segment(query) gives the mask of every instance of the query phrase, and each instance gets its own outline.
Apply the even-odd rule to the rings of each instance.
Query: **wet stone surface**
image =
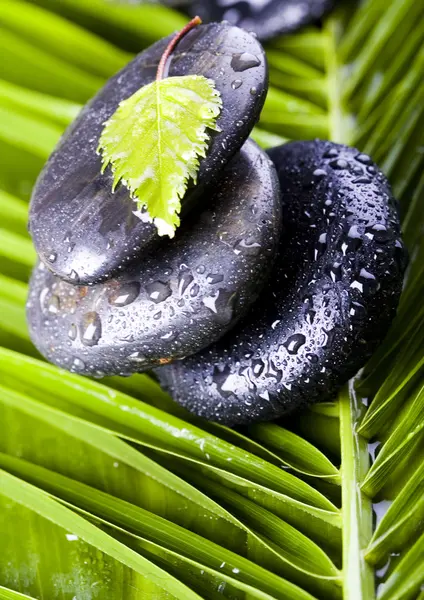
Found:
[[[293,142],[268,151],[276,166],[282,191],[284,231],[274,268],[260,297],[244,319],[217,343],[194,356],[157,370],[160,380],[178,402],[197,415],[229,424],[243,424],[275,418],[312,402],[331,398],[342,385],[362,367],[384,337],[395,314],[400,295],[407,258],[401,237],[397,207],[386,179],[370,158],[354,149],[328,142]]]
[[[30,332],[35,345],[46,358],[60,366],[75,372],[100,376],[107,374],[129,374],[190,355],[218,339],[233,326],[257,298],[272,268],[281,232],[281,203],[279,186],[274,166],[265,153],[252,141],[248,141],[238,155],[229,163],[217,188],[217,193],[206,202],[204,210],[195,210],[171,241],[164,240],[156,250],[118,277],[92,286],[78,286],[59,279],[42,263],[35,269],[31,282],[27,310]]]
[[[155,79],[158,62],[170,38],[158,42],[138,56],[107,83],[81,113],[65,134],[40,175],[34,190],[30,208],[30,229],[37,252],[40,258],[52,272],[74,284],[89,284],[107,279],[126,269],[136,257],[144,256],[156,244],[161,243],[155,227],[135,214],[136,206],[122,183],[112,194],[112,177],[110,167],[101,175],[101,161],[96,151],[103,124],[113,113],[121,101]],[[183,202],[186,210],[205,194],[206,189],[215,181],[229,160],[245,141],[258,118],[266,95],[268,75],[265,54],[257,39],[245,31],[227,24],[201,25],[189,33],[179,42],[170,62],[169,76],[178,75],[201,74],[213,80],[222,97],[224,107],[216,123],[223,131],[211,134],[212,138],[206,158],[201,161],[197,187],[189,189]],[[253,95],[245,92],[253,87],[258,91]]]
[[[233,24],[255,33],[260,40],[268,40],[282,34],[288,33],[315,22],[320,19],[333,8],[336,0],[196,0],[191,3],[190,12],[194,15],[199,15],[205,22],[225,20]]]

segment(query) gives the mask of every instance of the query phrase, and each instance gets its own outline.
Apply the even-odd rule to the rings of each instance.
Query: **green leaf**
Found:
[[[400,600],[404,598],[416,598],[424,581],[423,557],[424,555],[424,532],[407,553],[403,557],[393,570],[385,583],[380,588],[377,596],[378,600]]]
[[[29,596],[20,593],[6,588],[2,586],[0,586],[0,600],[35,600]]]
[[[65,529],[90,544],[143,575],[158,587],[171,595],[171,597],[183,600],[199,600],[199,596],[191,591],[177,580],[126,546],[120,543],[80,516],[55,501],[44,492],[0,469],[0,494],[33,510],[40,515]]]
[[[190,179],[196,182],[200,158],[205,158],[209,140],[207,129],[218,131],[216,120],[220,113],[222,102],[213,82],[202,76],[191,75],[182,77],[171,77],[153,82],[143,87],[129,98],[121,102],[113,116],[107,121],[100,137],[98,151],[102,153],[103,170],[110,164],[114,175],[113,190],[120,181],[129,189],[139,211],[145,209],[147,213],[145,217],[154,222],[160,235],[172,237],[180,222],[179,215],[182,200]]]

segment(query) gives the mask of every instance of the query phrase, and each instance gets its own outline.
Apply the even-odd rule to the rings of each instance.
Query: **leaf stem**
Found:
[[[349,388],[344,389],[339,396],[341,447],[342,501],[343,537],[343,566],[344,600],[371,600],[375,598],[374,591],[374,577],[372,568],[365,561],[363,551],[369,543],[372,535],[372,504],[370,499],[365,496],[360,487],[369,467],[369,459],[367,441],[356,432],[365,409],[356,395],[351,381]]]
[[[179,41],[191,30],[198,25],[202,23],[201,17],[196,16],[181,30],[174,36],[166,48],[163,54],[159,63],[157,73],[156,80],[159,81],[164,78],[165,70],[166,65],[168,60],[175,48]]]

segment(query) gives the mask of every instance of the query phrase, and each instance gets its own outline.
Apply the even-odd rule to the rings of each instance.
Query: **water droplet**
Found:
[[[355,251],[361,246],[362,242],[362,236],[360,231],[359,230],[357,225],[353,225],[351,226],[350,226],[347,232],[348,244],[348,248],[353,251]]]
[[[52,314],[56,314],[59,312],[60,308],[60,300],[58,296],[56,295],[52,295],[49,299],[47,303],[47,308],[48,312]]]
[[[323,154],[324,158],[333,158],[338,156],[338,152],[336,149],[332,148],[331,148]]]
[[[215,284],[219,283],[223,281],[224,277],[222,274],[217,274],[209,273],[207,276],[207,282],[210,284]]]
[[[357,289],[361,294],[363,291],[363,284],[360,282],[356,280],[354,280],[350,285],[350,287],[353,289]]]
[[[220,324],[228,324],[231,320],[233,316],[234,308],[237,293],[221,288],[213,295],[204,297],[202,301],[207,308],[213,313],[215,321],[216,321]]]
[[[218,367],[214,367],[212,378],[222,396],[227,397],[236,392],[236,388],[235,384],[238,376],[236,374],[232,374],[230,366],[225,366],[222,372]]]
[[[70,243],[67,249],[67,252],[70,253],[74,250],[75,247],[75,243]]]
[[[385,243],[391,238],[390,233],[385,225],[384,225],[380,223],[376,223],[370,228],[371,229],[366,231],[370,231],[374,234],[374,239],[379,243]]]
[[[342,263],[337,261],[334,261],[330,266],[328,270],[330,276],[333,282],[340,281],[342,277]]]
[[[108,297],[109,303],[114,306],[121,307],[125,306],[133,302],[138,296],[140,292],[140,283],[133,281],[135,282],[126,282],[119,284],[119,286],[111,291]]]
[[[294,334],[288,338],[283,344],[286,348],[289,353],[293,355],[298,353],[299,349],[306,343],[306,337],[302,334]]]
[[[128,358],[132,361],[136,362],[138,364],[143,364],[147,362],[147,360],[146,356],[141,353],[137,351],[129,355]]]
[[[327,174],[327,172],[323,169],[318,168],[313,171],[313,175],[316,177],[325,177]]]
[[[305,318],[306,322],[310,325],[312,325],[313,322],[316,315],[316,311],[309,309],[311,310],[308,310],[305,316]]]
[[[337,159],[337,160],[330,162],[330,165],[333,169],[338,170],[344,170],[348,168],[348,163],[346,160],[342,159]]]
[[[68,331],[68,337],[73,341],[76,339],[77,335],[77,328],[75,324],[73,323],[72,323]]]
[[[53,263],[55,262],[57,258],[57,253],[55,252],[53,252],[49,254],[47,258],[48,262]]]
[[[78,358],[75,358],[73,361],[72,365],[71,370],[76,371],[81,371],[85,369],[86,367],[86,365],[84,361]]]
[[[318,241],[317,247],[314,250],[314,260],[317,260],[324,252],[327,246],[327,233],[325,232],[319,236]]]
[[[255,256],[259,255],[261,251],[261,247],[260,243],[248,238],[249,239],[243,239],[238,241],[234,246],[234,253],[238,255],[243,251],[246,254],[250,256]]]
[[[352,183],[356,184],[360,183],[361,184],[370,184],[372,180],[365,176],[360,176],[353,180]]]
[[[231,84],[232,89],[235,89],[233,90],[240,88],[243,82],[241,81],[243,80],[235,79]]]
[[[169,332],[159,337],[163,340],[172,340],[176,337],[174,332],[171,329]]]
[[[182,296],[186,290],[188,286],[192,283],[193,279],[193,276],[190,270],[186,268],[184,268],[180,274],[178,282],[178,291],[180,296]]]
[[[191,287],[190,292],[190,296],[193,298],[197,296],[199,292],[200,288],[198,284],[196,283]]]
[[[260,59],[256,56],[250,53],[245,52],[243,53],[238,53],[233,55],[231,62],[231,66],[235,72],[242,72],[251,68],[259,66],[261,63]]]
[[[159,311],[153,315],[153,319],[155,320],[159,320],[161,318],[162,314],[162,313],[163,312]]]
[[[357,302],[352,301],[350,307],[349,314],[352,318],[360,320],[363,320],[366,316],[366,311],[365,307],[361,304]]]
[[[101,322],[100,317],[97,312],[91,311],[83,315],[81,326],[81,339],[83,344],[87,346],[93,346],[97,345],[101,337],[102,331],[102,326]]]
[[[145,289],[149,298],[155,303],[157,304],[162,302],[172,295],[172,292],[170,286],[160,281],[157,281],[150,284],[146,285]]]
[[[201,274],[205,273],[205,269],[206,270],[204,265],[199,265],[196,270],[197,272],[197,273]]]
[[[255,95],[257,94],[257,88],[253,86],[250,89],[250,94],[254,96]]]
[[[69,275],[69,279],[74,283],[78,283],[80,279],[78,273],[74,270],[72,270]]]
[[[372,292],[376,290],[378,286],[377,280],[376,280],[375,276],[364,268],[362,268],[359,274],[359,278],[363,283],[366,289],[366,291]]]
[[[368,155],[361,153],[355,157],[357,161],[363,164],[368,165],[372,163],[371,159]]]

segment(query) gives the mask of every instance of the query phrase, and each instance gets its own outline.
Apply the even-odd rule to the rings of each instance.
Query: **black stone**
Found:
[[[45,357],[62,367],[82,373],[96,375],[130,373],[192,354],[218,339],[234,325],[258,296],[269,274],[279,241],[281,221],[281,204],[279,186],[274,166],[268,157],[254,142],[248,141],[226,168],[213,197],[208,200],[204,209],[192,213],[173,240],[163,242],[154,252],[116,278],[91,286],[78,286],[62,281],[41,264],[35,269],[31,282],[27,309],[30,334],[36,346]]]
[[[112,194],[112,179],[110,167],[101,175],[101,161],[96,151],[103,124],[115,111],[119,102],[154,80],[159,60],[170,38],[158,42],[141,54],[109,81],[81,113],[65,134],[40,175],[33,193],[30,209],[30,228],[35,246],[40,258],[52,272],[71,283],[88,284],[107,279],[127,267],[129,262],[143,255],[160,241],[154,226],[143,222],[133,214],[137,207],[122,184]],[[223,132],[214,134],[206,157],[201,163],[197,186],[189,189],[184,200],[186,207],[193,204],[217,178],[223,168],[247,138],[261,111],[267,91],[267,67],[265,55],[259,42],[245,31],[227,24],[211,24],[198,27],[187,34],[179,43],[171,60],[169,75],[201,74],[214,80],[223,100],[223,110],[217,121]],[[255,58],[255,64],[241,73],[236,73],[231,65],[235,55],[241,52]],[[243,84],[236,87],[231,83],[237,79]],[[256,94],[249,93],[249,89],[256,89]]]
[[[336,0],[231,0],[194,0],[190,7],[190,11],[193,15],[198,14],[205,22],[226,20],[233,24],[255,33],[261,41],[268,40],[277,36],[295,31],[304,26],[315,22],[320,19],[333,8]]]
[[[244,319],[220,341],[198,354],[157,370],[158,377],[179,403],[199,416],[233,425],[273,419],[309,403],[332,398],[339,388],[363,366],[384,337],[395,314],[400,295],[407,258],[401,238],[397,206],[386,178],[376,166],[364,179],[358,180],[359,173],[367,169],[362,156],[355,149],[329,142],[315,141],[292,143],[270,150],[269,155],[276,165],[282,191],[284,231],[274,268],[260,297]]]

